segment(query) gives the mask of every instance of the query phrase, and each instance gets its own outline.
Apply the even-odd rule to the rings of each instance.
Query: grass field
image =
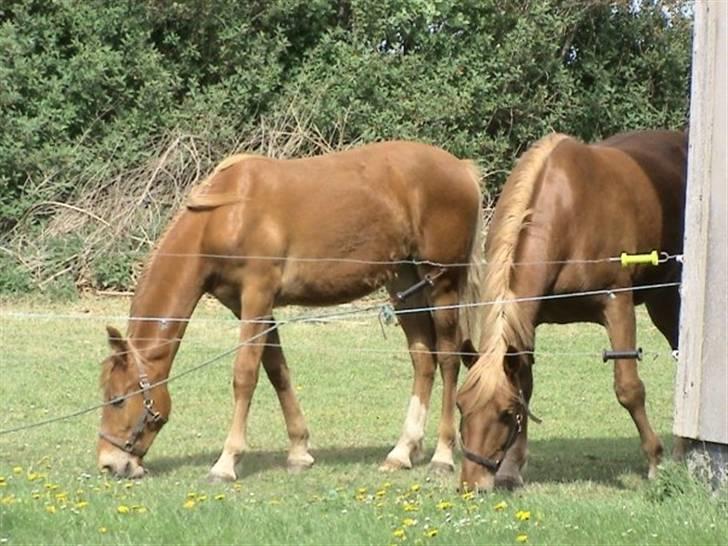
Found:
[[[230,357],[170,384],[174,404],[172,417],[145,460],[151,474],[139,482],[109,480],[95,469],[95,446],[99,412],[0,438],[0,544],[221,544],[725,544],[728,536],[727,495],[709,495],[677,465],[668,465],[655,483],[645,481],[646,467],[634,426],[613,395],[611,370],[597,355],[607,344],[604,330],[586,325],[540,328],[537,350],[549,353],[584,353],[568,355],[543,355],[536,361],[533,409],[545,422],[530,428],[530,461],[523,491],[471,496],[456,493],[456,476],[446,479],[430,477],[425,464],[405,473],[383,474],[376,469],[398,436],[410,394],[411,372],[400,329],[386,326],[386,340],[375,317],[364,317],[332,323],[288,325],[281,332],[297,390],[311,431],[315,467],[301,475],[289,476],[285,469],[287,437],[275,393],[263,374],[253,403],[249,434],[252,449],[239,466],[238,483],[210,485],[203,479],[221,449],[231,417]],[[104,324],[123,326],[129,303],[123,299],[85,299],[63,304],[20,301],[0,303],[0,430],[70,412],[99,403],[98,365],[107,353]],[[663,353],[639,364],[647,388],[649,416],[670,452],[674,364],[665,341],[640,312],[639,344],[646,350]],[[177,374],[233,346],[238,336],[235,323],[218,304],[203,301],[190,327],[172,371]],[[437,382],[428,427],[428,449],[433,447],[441,391]],[[52,314],[55,318],[19,317],[10,313]]]

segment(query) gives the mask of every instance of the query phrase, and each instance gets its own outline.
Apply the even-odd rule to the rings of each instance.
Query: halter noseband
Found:
[[[141,450],[135,445],[148,424],[156,424],[163,425],[168,421],[159,412],[154,409],[154,402],[149,393],[151,386],[147,376],[142,372],[139,373],[139,386],[144,399],[144,412],[141,416],[133,428],[128,439],[125,441],[120,440],[113,436],[101,431],[97,435],[119,449],[136,456],[142,457],[146,454],[146,450]]]
[[[461,441],[461,449],[464,457],[469,460],[486,468],[496,474],[504,459],[507,452],[515,442],[517,437],[523,431],[524,414],[528,416],[535,422],[539,424],[543,421],[531,412],[521,389],[519,389],[518,394],[519,410],[515,414],[515,426],[510,427],[509,434],[500,450],[502,454],[500,458],[494,459],[484,457],[466,448],[462,439],[462,419],[460,430]]]

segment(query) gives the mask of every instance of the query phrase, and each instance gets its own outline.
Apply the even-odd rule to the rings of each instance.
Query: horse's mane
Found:
[[[259,156],[247,154],[236,154],[223,159],[202,182],[193,187],[185,202],[185,206],[180,208],[167,225],[161,236],[157,240],[148,256],[150,256],[142,270],[136,284],[137,290],[133,298],[131,314],[135,316],[134,305],[146,285],[146,280],[155,261],[160,248],[169,233],[175,226],[182,215],[188,210],[204,210],[241,201],[245,198],[242,194],[235,192],[212,192],[216,175],[241,161]]]
[[[491,398],[495,392],[505,389],[514,398],[517,394],[506,375],[503,365],[503,360],[509,347],[524,348],[523,343],[532,332],[533,325],[526,320],[520,307],[507,302],[515,297],[510,285],[511,275],[520,234],[531,211],[530,206],[535,184],[547,158],[560,141],[568,137],[562,134],[554,133],[536,142],[520,159],[507,180],[498,204],[494,224],[490,226],[486,253],[487,271],[484,282],[483,297],[486,302],[494,302],[487,306],[482,327],[485,331],[478,346],[480,357],[471,368],[461,389],[461,394],[475,388],[472,394],[462,399],[468,407],[462,407],[463,413],[469,413]]]

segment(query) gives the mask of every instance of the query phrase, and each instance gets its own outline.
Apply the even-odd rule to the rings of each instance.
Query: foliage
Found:
[[[555,129],[590,140],[631,128],[682,127],[686,120],[692,18],[690,0],[605,1],[533,0],[335,0],[234,0],[160,1],[7,0],[0,8],[0,242],[17,264],[0,269],[0,277],[25,267],[34,287],[58,273],[51,263],[43,265],[45,232],[66,233],[69,225],[91,238],[84,253],[65,256],[75,263],[66,274],[80,286],[131,285],[133,274],[94,272],[99,256],[118,243],[116,251],[147,248],[186,188],[223,156],[240,148],[276,156],[311,154],[360,142],[393,138],[422,139],[478,161],[486,171],[485,188],[496,192],[515,158],[534,140]],[[158,216],[133,208],[125,211],[123,227],[111,232],[104,222],[120,226],[113,199],[134,194],[137,202],[151,203]]]

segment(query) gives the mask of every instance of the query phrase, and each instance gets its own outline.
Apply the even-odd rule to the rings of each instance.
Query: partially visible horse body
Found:
[[[680,281],[681,267],[676,261],[626,267],[612,261],[593,260],[656,249],[671,254],[681,254],[687,145],[685,133],[653,131],[622,134],[589,146],[565,135],[553,134],[542,139],[523,155],[505,185],[488,232],[486,247],[487,272],[482,300],[499,302],[487,308],[479,350],[481,356],[471,368],[458,394],[458,405],[462,412],[461,433],[465,457],[459,481],[469,487],[489,490],[496,482],[509,487],[522,484],[521,469],[526,460],[528,405],[533,388],[532,369],[536,325],[543,323],[595,322],[606,327],[613,350],[635,350],[636,344],[634,305],[644,303],[653,322],[673,348],[677,348],[680,299],[677,287],[631,291],[631,287]],[[638,430],[649,465],[649,476],[654,476],[663,447],[649,423],[645,409],[645,390],[634,359],[622,358],[614,361],[614,388],[619,402],[628,410]],[[563,299],[541,300],[542,296],[609,289],[612,293]],[[517,303],[507,303],[514,298],[523,299]]]
[[[153,385],[167,378],[188,318],[202,295],[209,292],[241,319],[240,343],[233,370],[234,405],[232,422],[221,456],[210,471],[214,479],[236,479],[235,465],[245,448],[248,413],[261,362],[280,400],[290,441],[288,464],[292,469],[310,466],[314,461],[308,450],[308,431],[292,386],[277,330],[256,319],[272,319],[273,307],[289,304],[327,305],[350,301],[385,285],[392,296],[427,277],[431,282],[396,307],[452,306],[438,311],[401,315],[400,320],[412,354],[415,381],[401,437],[382,465],[387,469],[408,468],[422,452],[425,420],[437,363],[443,378],[443,403],[437,446],[431,463],[438,469],[453,469],[454,407],[459,361],[458,304],[475,282],[482,252],[480,194],[476,167],[432,146],[391,141],[309,159],[277,160],[252,156],[235,156],[221,163],[211,177],[193,190],[186,207],[173,220],[152,255],[133,298],[127,339],[110,327],[108,337],[114,353],[104,364],[101,381],[106,400],[119,402],[103,407],[97,464],[120,475],[135,477],[143,475],[142,459],[172,408],[166,384]]]

